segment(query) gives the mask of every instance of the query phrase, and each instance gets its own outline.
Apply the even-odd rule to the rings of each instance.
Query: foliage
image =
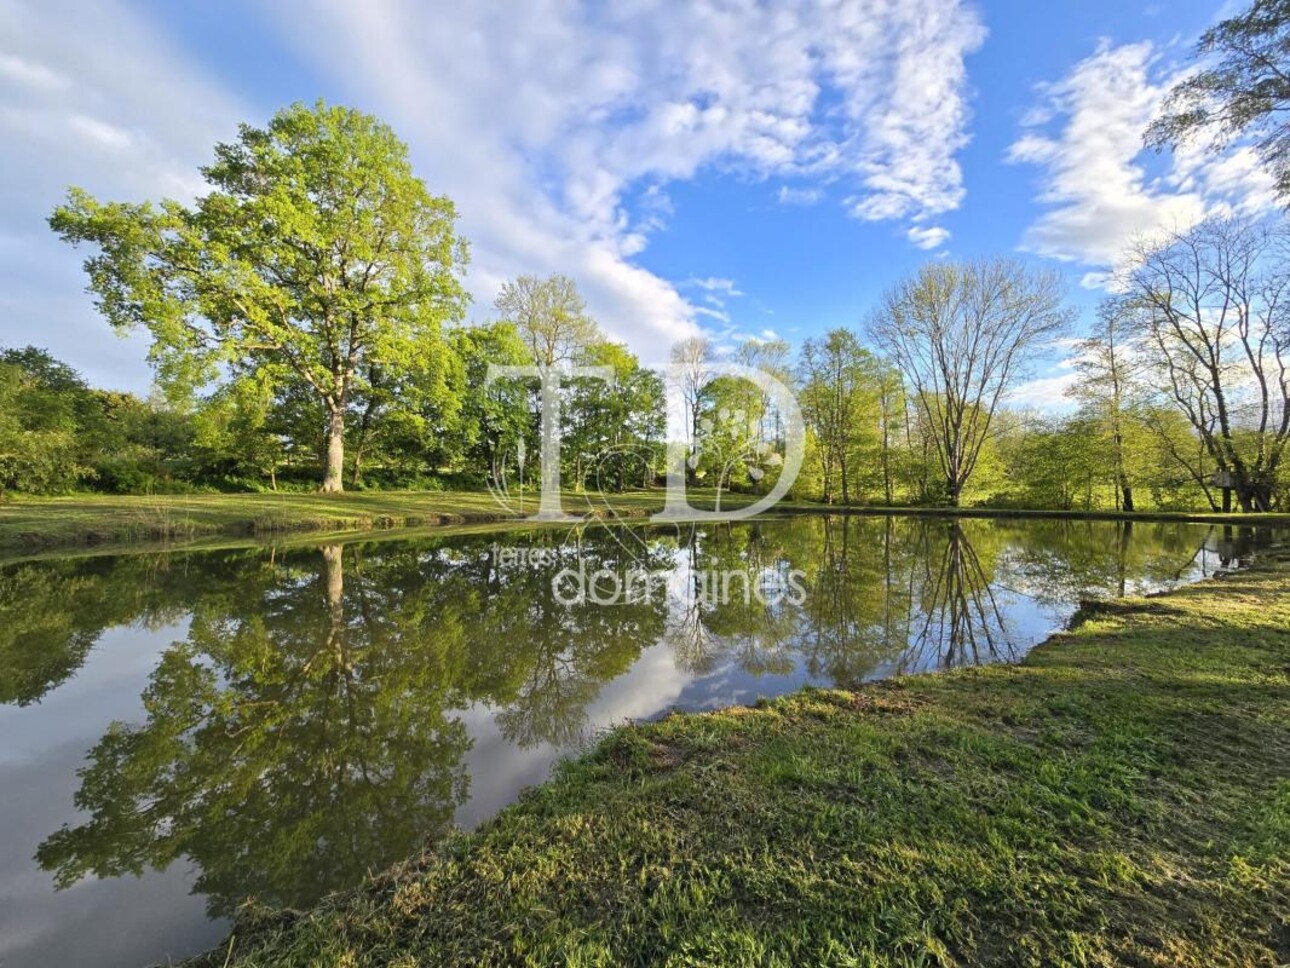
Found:
[[[802,347],[799,366],[799,397],[805,419],[815,432],[824,503],[833,503],[835,495],[847,504],[858,491],[856,477],[859,467],[872,467],[874,462],[865,458],[875,450],[882,423],[879,407],[880,378],[877,362],[869,352],[861,347],[858,338],[847,329],[833,329],[818,340],[807,340]]]
[[[1207,138],[1218,147],[1237,137],[1251,137],[1259,155],[1276,179],[1277,194],[1290,203],[1290,125],[1284,114],[1290,107],[1290,0],[1256,0],[1245,10],[1205,30],[1193,53],[1199,67],[1170,90],[1164,113],[1149,126],[1144,140],[1156,148],[1183,144],[1197,138]]]
[[[1073,317],[1062,303],[1062,284],[1057,272],[1030,268],[1014,260],[996,259],[971,263],[930,263],[886,294],[881,309],[870,319],[869,333],[909,381],[912,398],[925,420],[944,479],[950,505],[957,505],[990,436],[990,426],[1007,393],[1016,385],[1034,355],[1047,341],[1063,332]]]
[[[548,367],[575,362],[589,346],[603,338],[596,323],[586,313],[585,303],[573,280],[566,276],[558,274],[542,279],[527,274],[504,283],[494,305],[501,321],[512,324],[528,348],[531,360],[538,365]]]
[[[387,126],[366,114],[319,103],[312,108],[297,104],[278,113],[263,130],[243,124],[237,142],[216,146],[214,163],[201,171],[211,189],[191,208],[170,199],[159,204],[101,203],[77,188],[50,218],[51,226],[65,241],[97,248],[84,264],[101,311],[120,331],[145,326],[153,338],[151,357],[163,382],[178,389],[206,385],[225,373],[278,382],[298,380],[323,407],[328,423],[324,490],[342,490],[345,417],[352,402],[379,392],[381,375],[391,379],[418,368],[435,369],[441,323],[460,317],[465,297],[457,278],[466,261],[466,246],[454,235],[455,208],[447,198],[432,195],[410,169],[406,148]]]

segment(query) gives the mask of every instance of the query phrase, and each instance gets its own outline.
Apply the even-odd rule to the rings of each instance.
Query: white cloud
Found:
[[[73,134],[95,146],[113,151],[127,149],[134,143],[130,133],[122,128],[104,121],[81,114],[72,114],[67,119],[67,125]]]
[[[817,203],[823,196],[822,190],[817,188],[791,187],[785,185],[780,187],[776,197],[779,204],[794,206],[808,206]]]
[[[927,250],[936,249],[945,243],[951,236],[950,231],[940,226],[929,226],[925,227],[913,226],[907,230],[907,239],[920,249]]]
[[[844,0],[824,6],[807,0],[777,5],[643,2],[621,6],[550,1],[521,4],[399,5],[379,2],[357,6],[336,0],[298,0],[274,7],[285,37],[300,46],[317,70],[337,81],[344,97],[384,115],[411,144],[418,168],[432,186],[457,200],[473,248],[472,291],[485,307],[503,279],[520,272],[567,272],[579,282],[602,325],[647,357],[660,358],[669,342],[693,332],[700,314],[674,285],[632,263],[660,224],[642,213],[639,187],[690,179],[702,170],[844,183],[853,195],[850,210],[864,219],[929,217],[958,206],[964,191],[955,153],[967,142],[966,56],[986,35],[974,10],[959,0]]]
[[[730,314],[722,310],[700,305],[693,307],[693,312],[699,315],[711,318],[723,323],[729,323],[731,320]]]
[[[66,0],[48,0],[39,4],[0,0],[0,159],[0,344],[38,343],[82,369],[88,378],[103,385],[146,389],[149,379],[142,336],[121,342],[92,308],[79,265],[84,256],[55,239],[44,221],[72,183],[105,198],[138,200],[166,195],[189,197],[201,186],[196,167],[209,161],[214,142],[234,135],[236,122],[249,114],[126,5],[107,0],[89,5]]]
[[[680,288],[635,261],[673,214],[668,185],[707,172],[791,184],[782,200],[803,204],[823,185],[838,184],[856,218],[917,224],[957,207],[964,194],[956,153],[967,143],[970,114],[964,57],[983,43],[985,30],[969,0],[795,0],[785,4],[669,3],[658,0],[610,5],[554,0],[509,4],[354,4],[339,0],[292,0],[261,15],[305,61],[329,96],[381,115],[411,144],[415,165],[432,189],[455,199],[472,252],[473,317],[485,318],[501,282],[517,274],[563,272],[576,278],[601,325],[651,360],[663,359],[668,343],[696,331],[704,316]],[[192,197],[202,186],[195,169],[209,160],[212,143],[233,136],[237,120],[261,123],[282,98],[266,89],[265,102],[248,108],[123,0],[86,5],[67,0],[0,0],[0,231],[16,258],[0,269],[0,342],[40,340],[102,382],[139,388],[147,379],[140,340],[118,345],[81,295],[80,257],[52,238],[43,220],[71,183],[106,198]],[[723,301],[736,293],[695,289]],[[219,64],[234,78],[238,63]]]
[[[12,82],[31,88],[50,90],[64,89],[70,86],[70,80],[65,76],[42,65],[12,54],[0,53],[0,76]]]
[[[738,289],[734,280],[716,277],[698,278],[691,277],[684,285],[695,287],[706,291],[711,294],[719,293],[726,297],[737,297],[745,294]]]
[[[1047,210],[1025,231],[1023,247],[1042,256],[1100,266],[1113,265],[1136,237],[1162,229],[1189,225],[1218,207],[1255,209],[1271,205],[1271,181],[1247,148],[1237,148],[1220,156],[1192,148],[1161,159],[1164,171],[1153,175],[1142,141],[1143,131],[1160,110],[1164,96],[1180,75],[1164,70],[1151,42],[1115,46],[1105,41],[1060,81],[1041,87],[1043,103],[1026,114],[1022,135],[1009,147],[1007,161],[1043,167],[1044,175],[1038,200]],[[1082,281],[1085,286],[1105,284],[1103,276],[1087,274]]]
[[[1032,407],[1050,412],[1074,409],[1075,404],[1067,395],[1068,390],[1074,385],[1079,375],[1072,371],[1033,379],[1019,385],[1009,393],[1007,402],[1010,406],[1022,409]]]

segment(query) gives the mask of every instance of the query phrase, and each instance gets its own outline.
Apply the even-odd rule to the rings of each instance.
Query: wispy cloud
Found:
[[[1250,149],[1238,146],[1218,156],[1193,147],[1161,160],[1163,170],[1151,175],[1151,160],[1142,143],[1143,131],[1161,109],[1163,99],[1179,75],[1167,69],[1151,42],[1119,45],[1104,42],[1060,81],[1040,87],[1042,102],[1026,115],[1021,136],[1008,148],[1008,162],[1038,166],[1043,173],[1037,199],[1046,210],[1024,233],[1023,247],[1042,256],[1100,266],[1114,265],[1133,238],[1165,227],[1186,226],[1218,208],[1259,209],[1272,204],[1271,177],[1260,169]],[[1105,284],[1109,276],[1085,274],[1084,284]]]
[[[907,237],[910,242],[919,248],[925,250],[933,250],[943,245],[951,236],[950,231],[940,226],[913,226],[907,230]]]
[[[719,294],[723,297],[735,297],[744,295],[743,291],[739,290],[734,280],[716,277],[697,278],[692,277],[686,281],[685,286],[698,288],[712,294]]]
[[[811,187],[790,187],[785,185],[779,188],[776,197],[779,204],[791,206],[808,206],[819,202],[823,196],[822,189]]]
[[[956,154],[966,142],[969,115],[964,56],[981,45],[986,33],[973,7],[959,0],[800,2],[732,7],[716,3],[604,5],[554,1],[518,5],[458,4],[431,8],[376,2],[359,7],[330,0],[300,0],[275,7],[285,35],[353,99],[387,116],[408,139],[434,187],[459,200],[474,254],[472,289],[485,304],[503,279],[520,271],[564,271],[576,277],[604,325],[646,353],[692,331],[701,314],[677,287],[634,261],[660,226],[639,211],[639,185],[666,186],[707,171],[792,179],[793,192],[811,193],[823,182],[845,185],[851,213],[866,220],[926,218],[958,206],[964,194]]]

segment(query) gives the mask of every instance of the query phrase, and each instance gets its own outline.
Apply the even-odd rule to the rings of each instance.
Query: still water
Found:
[[[1080,600],[1164,589],[1240,563],[1272,534],[1177,524],[797,516],[756,522],[661,529],[595,526],[274,549],[83,558],[0,566],[0,965],[134,967],[191,954],[218,942],[244,899],[298,908],[413,853],[455,825],[470,827],[491,816],[605,726],[624,721],[750,702],[807,684],[842,685],[904,673],[1016,659],[1072,617]]]

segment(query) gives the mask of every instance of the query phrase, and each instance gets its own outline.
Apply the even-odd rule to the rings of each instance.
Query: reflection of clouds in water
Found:
[[[406,851],[399,821],[442,801],[445,818],[473,826],[546,777],[553,763],[605,727],[666,712],[750,703],[810,683],[834,685],[1022,653],[1066,621],[1082,596],[1155,588],[1206,567],[1205,528],[1084,525],[814,516],[681,530],[617,526],[360,543],[323,555],[316,549],[179,556],[156,576],[121,563],[39,565],[50,604],[22,615],[34,633],[0,632],[0,656],[25,656],[34,642],[50,651],[49,661],[0,667],[7,696],[35,696],[38,704],[0,707],[0,783],[25,794],[0,801],[0,825],[31,841],[0,855],[0,899],[22,914],[22,932],[0,930],[1,944],[28,937],[46,952],[65,952],[46,926],[64,921],[103,943],[113,924],[156,923],[155,949],[121,963],[139,964],[166,952],[164,932],[205,939],[221,932],[192,925],[204,898],[185,895],[195,875],[222,874],[212,891],[242,889],[275,843],[243,844],[248,831],[290,830],[302,814],[361,837],[364,861]],[[36,841],[62,820],[81,822],[70,809],[78,757],[114,718],[143,722],[139,695],[159,656],[177,640],[185,646],[179,671],[209,670],[215,678],[185,705],[185,678],[162,680],[159,705],[181,719],[191,707],[233,731],[272,718],[275,731],[262,761],[220,748],[218,732],[204,756],[176,753],[198,793],[218,799],[227,782],[244,782],[259,797],[219,801],[228,811],[186,814],[180,789],[164,822],[207,850],[190,876],[184,859],[142,879],[83,880],[69,894],[49,894],[49,877],[29,862]],[[666,591],[651,606],[565,607],[551,595],[551,574],[580,554],[592,568],[624,569],[643,557],[666,578]],[[800,606],[702,600],[694,594],[699,574],[735,571],[762,574],[791,567],[808,572],[808,599]],[[299,754],[311,737],[362,764],[370,780],[339,772],[312,777],[314,757]],[[304,825],[292,843],[322,844],[317,876],[344,888],[354,872]],[[502,547],[554,551],[548,564],[502,566]],[[13,772],[31,762],[48,771],[50,783],[31,782]],[[71,629],[94,647],[87,654],[59,646]],[[361,714],[349,722],[329,697],[335,692]],[[142,614],[158,616],[152,633],[125,624]],[[140,789],[169,791],[164,770]],[[390,779],[411,773],[416,782],[387,789]],[[461,804],[452,780],[469,776]],[[971,642],[985,627],[996,646]],[[121,607],[99,612],[95,603],[121,600]],[[311,731],[319,721],[335,725],[323,735]],[[43,963],[77,963],[71,953]],[[429,824],[415,819],[419,839]]]
[[[0,768],[45,756],[49,747],[80,741],[83,751],[100,733],[105,722],[139,720],[144,712],[140,694],[165,647],[186,634],[187,622],[180,622],[154,630],[132,627],[109,629],[102,633],[85,665],[53,692],[43,697],[35,709],[0,704],[0,735],[5,738],[0,747]],[[15,789],[1,781],[0,788]]]
[[[107,880],[83,879],[65,892],[51,895],[51,875],[36,865],[32,854],[54,825],[79,821],[72,799],[77,787],[76,769],[84,762],[85,748],[96,740],[104,718],[137,715],[140,688],[148,670],[125,672],[111,662],[110,634],[70,688],[79,685],[72,700],[57,693],[41,713],[46,729],[30,723],[21,739],[32,746],[40,738],[45,744],[38,755],[0,765],[0,789],[4,789],[2,838],[0,842],[0,963],[7,968],[42,968],[53,965],[108,965],[134,966],[152,963],[170,954],[180,958],[217,942],[227,932],[227,923],[208,919],[203,897],[191,893],[193,876],[189,863],[180,859],[163,872],[150,872],[145,877]],[[129,690],[122,687],[137,675],[138,685]],[[5,739],[20,739],[6,728]]]
[[[559,759],[578,752],[579,742],[563,748],[545,742],[526,748],[507,739],[495,720],[496,710],[479,703],[460,716],[473,742],[466,758],[471,781],[469,798],[457,812],[457,823],[471,828],[512,802],[520,789],[542,782]],[[677,667],[667,646],[658,644],[646,648],[627,672],[607,683],[588,707],[581,735],[582,742],[592,742],[599,731],[629,721],[650,719],[672,709],[692,678]]]

